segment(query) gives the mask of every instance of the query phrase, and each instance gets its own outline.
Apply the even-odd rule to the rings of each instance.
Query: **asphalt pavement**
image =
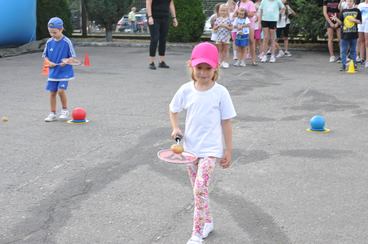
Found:
[[[82,125],[70,124],[59,121],[45,124],[44,119],[49,113],[48,94],[45,90],[46,78],[41,75],[42,58],[39,52],[0,59],[0,117],[6,116],[9,120],[0,122],[0,244],[90,244],[99,243],[144,244],[148,243],[185,244],[191,234],[193,209],[192,191],[184,166],[167,164],[158,160],[156,156],[157,150],[171,146],[168,105],[176,90],[190,78],[186,65],[191,49],[187,46],[169,46],[166,59],[171,69],[148,70],[148,47],[118,46],[77,46],[76,50],[81,59],[88,52],[91,67],[75,67],[76,79],[70,82],[68,92],[69,108],[84,107],[90,122]],[[368,169],[367,165],[368,119],[368,72],[362,70],[353,75],[339,72],[339,64],[328,62],[328,52],[293,51],[293,56],[280,59],[274,64],[260,64],[256,67],[222,69],[219,82],[228,87],[238,114],[233,123],[233,165],[230,169],[215,168],[215,180],[211,183],[210,202],[216,230],[206,239],[205,244],[362,244],[368,241]],[[318,114],[324,116],[329,133],[307,133],[310,118]]]

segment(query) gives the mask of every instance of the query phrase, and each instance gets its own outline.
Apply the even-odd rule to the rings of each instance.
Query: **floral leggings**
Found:
[[[189,165],[187,168],[190,180],[193,187],[194,201],[194,209],[193,226],[193,230],[192,235],[197,235],[201,236],[203,230],[204,224],[212,222],[212,216],[210,215],[209,206],[208,188],[211,177],[212,178],[217,158],[207,157],[205,158],[200,158],[197,164]]]

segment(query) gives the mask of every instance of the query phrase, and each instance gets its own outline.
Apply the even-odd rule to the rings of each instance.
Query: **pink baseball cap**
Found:
[[[216,46],[208,42],[203,42],[198,44],[193,48],[191,56],[191,65],[193,66],[197,66],[198,64],[205,63],[216,69],[218,67],[219,63],[219,57],[218,50]]]

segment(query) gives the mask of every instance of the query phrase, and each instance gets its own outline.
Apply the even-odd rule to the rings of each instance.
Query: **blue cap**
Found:
[[[63,23],[62,19],[61,19],[58,17],[54,17],[50,19],[48,23],[48,28],[53,28],[62,29],[63,27]]]

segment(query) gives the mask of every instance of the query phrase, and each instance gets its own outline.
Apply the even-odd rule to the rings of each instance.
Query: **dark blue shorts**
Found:
[[[51,92],[56,92],[60,89],[67,90],[68,85],[68,81],[52,81],[48,80],[47,84],[46,89],[47,90]]]

